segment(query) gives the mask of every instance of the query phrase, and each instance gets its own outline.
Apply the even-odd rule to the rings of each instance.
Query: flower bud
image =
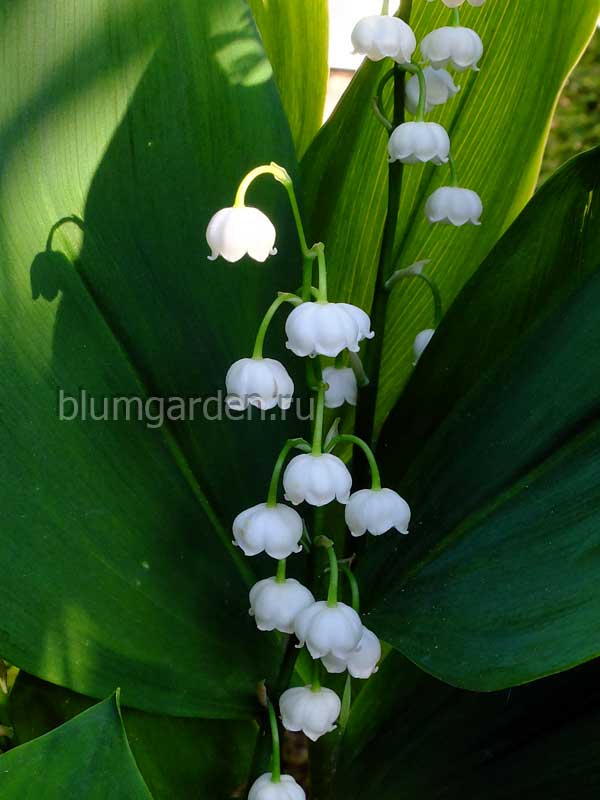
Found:
[[[314,455],[310,454],[301,454],[291,459],[284,472],[283,483],[285,498],[295,506],[305,501],[314,506],[323,506],[335,500],[342,504],[347,503],[350,492],[352,479],[346,466],[338,457],[331,454]]]
[[[483,212],[482,202],[478,194],[472,190],[455,187],[440,187],[432,193],[425,204],[425,214],[430,223],[441,223],[462,226],[468,223],[475,225],[481,225],[480,217]]]
[[[341,710],[341,702],[336,693],[330,689],[322,687],[315,691],[311,686],[289,688],[281,696],[279,704],[282,722],[285,729],[293,732],[302,731],[310,740],[315,741],[325,734],[334,730]]]
[[[371,489],[363,489],[356,492],[351,495],[345,509],[345,520],[352,536],[357,537],[361,536],[368,532],[377,536],[385,533],[393,528],[397,529],[400,533],[407,534],[411,514],[409,505],[399,494],[387,488],[377,490]]]
[[[354,371],[350,368],[325,367],[322,373],[324,382],[327,383],[328,387],[325,392],[325,406],[328,408],[339,408],[345,403],[356,407],[358,389],[356,378]]]
[[[276,232],[274,226],[265,214],[257,208],[244,206],[221,209],[211,219],[206,230],[206,238],[212,252],[208,260],[215,260],[219,256],[230,262],[238,262],[246,253],[256,261],[264,262],[269,255],[274,255],[278,252],[275,247]]]
[[[447,70],[430,67],[426,67],[423,71],[426,82],[426,94],[425,113],[429,113],[434,107],[445,104],[448,100],[459,92],[460,87],[455,85],[453,78]],[[420,93],[418,75],[413,75],[406,84],[405,95],[406,108],[411,114],[416,115]]]
[[[386,57],[390,57],[399,64],[410,62],[416,47],[416,41],[415,34],[407,23],[396,17],[375,15],[361,19],[354,28],[351,35],[352,44],[356,53],[365,54],[371,61],[379,61]]]
[[[321,660],[327,671],[331,673],[340,673],[347,670],[353,678],[366,679],[378,671],[378,663],[381,657],[381,645],[377,636],[368,629],[363,626],[363,633],[357,649],[344,658],[339,658],[332,655],[325,656]]]
[[[244,411],[250,404],[262,410],[268,410],[273,408],[277,405],[282,409],[290,409],[294,388],[293,382],[284,366],[279,361],[268,358],[244,358],[235,362],[229,369],[225,378],[227,392],[226,403],[231,410]]]
[[[258,629],[262,631],[268,631],[277,630],[283,633],[290,634],[294,632],[294,622],[298,613],[315,602],[314,597],[310,591],[295,579],[287,579],[280,583],[274,578],[268,578],[258,582],[251,588],[249,596],[250,602],[250,615],[254,616]]]
[[[234,544],[238,545],[243,551],[246,556],[253,556],[265,552],[273,558],[280,560],[286,558],[292,554],[300,552],[302,548],[299,543],[303,533],[303,525],[301,517],[294,509],[279,503],[273,506],[269,506],[265,503],[261,503],[239,513],[233,523]]]
[[[338,601],[335,606],[329,606],[327,601],[318,601],[303,610],[297,615],[294,628],[301,647],[305,644],[314,660],[331,654],[340,658],[344,658],[357,648],[362,637],[363,627],[357,612],[347,605]]]
[[[405,164],[412,164],[430,162],[437,165],[447,163],[449,159],[450,140],[446,131],[441,125],[431,122],[408,122],[400,125],[392,132],[388,144],[389,162],[400,161]]]
[[[272,780],[272,773],[265,773],[258,778],[253,784],[248,795],[248,800],[306,800],[305,792],[292,776],[284,774],[281,775],[279,780],[275,784]]]
[[[431,32],[425,36],[421,43],[421,51],[424,59],[429,60],[435,69],[449,65],[459,72],[471,68],[477,72],[478,68],[478,62],[483,54],[483,44],[477,33],[471,29],[463,27],[442,27]]]
[[[335,357],[345,349],[356,352],[360,349],[359,342],[373,337],[374,333],[370,331],[370,320],[367,314],[358,307],[344,303],[305,302],[294,308],[287,318],[285,329],[288,339],[285,346],[300,357],[321,355]]]
[[[426,329],[418,333],[413,344],[413,348],[414,360],[413,364],[416,365],[425,350],[429,344],[435,333],[435,329]]]

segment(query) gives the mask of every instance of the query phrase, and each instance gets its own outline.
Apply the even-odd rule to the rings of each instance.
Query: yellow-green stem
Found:
[[[262,358],[264,342],[267,331],[274,316],[280,306],[288,302],[298,305],[301,301],[297,295],[290,293],[282,293],[274,300],[263,317],[258,330],[251,358],[258,359]]]
[[[312,691],[316,692],[320,691],[321,687],[320,678],[320,662],[318,659],[313,661],[312,676],[311,685]]]
[[[320,381],[318,388],[316,402],[316,406],[313,437],[312,446],[312,455],[316,456],[321,455],[322,451],[323,433],[324,409],[325,390],[326,384]]]
[[[360,610],[360,594],[357,580],[350,567],[347,562],[340,562],[339,566],[346,576],[349,582],[351,593],[351,601],[352,607],[358,614]]]
[[[274,708],[270,700],[267,698],[267,705],[270,723],[272,744],[272,760],[271,781],[274,783],[279,783],[281,776],[281,765],[280,748],[278,724]]]
[[[372,450],[366,442],[358,436],[350,434],[340,434],[333,439],[327,446],[327,452],[331,452],[340,442],[348,442],[361,448],[367,459],[371,473],[371,489],[377,491],[381,489],[381,481],[379,469],[376,460],[375,456]]]
[[[277,494],[280,476],[285,460],[292,449],[299,447],[304,450],[310,450],[310,445],[302,438],[296,438],[287,440],[280,452],[274,467],[268,491],[267,504],[268,507],[275,507],[277,500]]]
[[[277,583],[281,584],[285,583],[286,577],[286,559],[280,559],[278,562],[277,570],[275,579]]]

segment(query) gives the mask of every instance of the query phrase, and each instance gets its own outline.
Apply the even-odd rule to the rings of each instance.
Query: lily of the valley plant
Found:
[[[600,651],[600,359],[600,149],[577,155],[535,192],[545,142],[561,89],[598,23],[600,0],[403,0],[357,20],[345,43],[363,62],[326,122],[322,122],[328,75],[327,0],[82,0],[13,2],[0,11],[0,423],[2,538],[0,549],[0,800],[364,800],[593,798],[600,792],[594,731],[600,730],[597,655]]]
[[[323,410],[360,403],[360,386],[366,378],[360,357],[361,347],[376,335],[366,311],[328,295],[325,242],[308,245],[292,179],[284,167],[273,163],[256,167],[241,180],[232,207],[216,211],[205,232],[212,255],[234,263],[246,254],[261,262],[276,253],[276,229],[262,211],[246,204],[246,194],[256,179],[267,174],[283,185],[289,196],[304,264],[303,281],[298,293],[280,292],[265,314],[250,354],[233,364],[226,375],[227,401],[232,408],[245,409],[250,404],[262,409],[289,408],[295,387],[285,365],[264,355],[266,332],[278,309],[290,308],[285,324],[286,346],[298,358],[309,358],[306,368],[309,389],[315,396],[312,440],[297,439],[285,441],[260,504],[240,512],[233,523],[234,542],[249,558],[263,552],[277,560],[274,576],[259,581],[250,591],[250,611],[260,630],[296,636],[298,648],[306,647],[314,664],[310,684],[286,689],[280,697],[267,700],[273,741],[272,772],[258,776],[249,793],[250,800],[287,800],[306,796],[291,775],[281,775],[279,738],[273,705],[278,702],[282,727],[291,732],[303,731],[312,742],[334,731],[344,706],[346,717],[350,710],[352,679],[366,680],[377,671],[382,649],[378,638],[360,621],[359,586],[346,561],[342,564],[352,587],[352,607],[339,600],[339,560],[332,541],[322,529],[312,529],[308,509],[336,502],[345,506],[345,518],[351,537],[408,534],[411,513],[408,502],[393,490],[383,487],[374,453],[366,440],[351,433],[326,434]],[[385,12],[359,20],[351,36],[355,50],[373,61],[389,58],[396,64],[381,79],[373,111],[389,133],[388,160],[409,165],[429,163],[449,170],[450,185],[439,188],[427,199],[424,212],[431,223],[479,225],[483,207],[475,190],[459,186],[449,133],[439,124],[424,120],[428,111],[450,100],[459,90],[446,66],[458,72],[477,70],[484,48],[476,31],[460,26],[458,8],[453,12],[451,26],[432,31],[421,43],[421,55],[432,65],[424,68],[414,57],[418,41],[408,23]],[[302,537],[309,546],[326,548],[329,565],[329,587],[325,599],[315,599],[309,588],[286,576],[287,558],[302,552]],[[398,77],[398,68],[407,75],[407,107],[416,117],[395,127],[383,111],[383,93],[388,83]],[[334,451],[347,443],[364,451],[370,470],[370,487],[354,486],[349,468]],[[343,699],[324,685],[328,674],[347,672]],[[417,362],[436,331],[429,329],[416,334],[413,356]],[[423,276],[423,262],[389,276],[386,292],[402,277]],[[286,502],[305,508],[304,518],[290,506],[279,502],[280,482]],[[433,281],[429,282],[436,301],[440,295]]]

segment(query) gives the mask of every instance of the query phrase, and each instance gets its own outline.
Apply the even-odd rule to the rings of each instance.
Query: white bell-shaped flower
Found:
[[[238,545],[248,557],[264,552],[273,558],[281,560],[301,551],[300,539],[303,533],[303,525],[301,517],[294,509],[278,503],[271,507],[266,503],[261,503],[239,513],[233,523],[234,543]]]
[[[414,364],[415,366],[418,361],[429,344],[435,333],[435,329],[426,329],[417,334],[413,344]]]
[[[434,30],[425,36],[421,43],[421,50],[423,58],[431,62],[431,66],[437,69],[449,65],[459,72],[469,69],[478,70],[478,61],[482,57],[484,49],[481,39],[476,32],[471,29],[459,26],[455,27],[448,26]]]
[[[345,520],[352,536],[357,537],[361,536],[368,532],[377,536],[381,535],[393,528],[397,529],[400,533],[407,534],[411,514],[409,504],[396,492],[387,488],[380,489],[363,489],[356,492],[351,495],[345,509]]]
[[[268,631],[277,630],[284,633],[290,634],[294,632],[294,622],[299,612],[316,602],[310,590],[293,578],[289,578],[282,582],[278,582],[275,578],[267,578],[256,583],[249,592],[250,608],[249,615],[254,616],[258,629],[262,631]]]
[[[483,204],[478,194],[472,190],[456,187],[450,187],[444,186],[434,191],[427,201],[425,207],[425,214],[430,223],[436,223],[451,224],[457,226],[462,226],[468,223],[475,225],[481,225],[480,217],[483,212]]]
[[[460,87],[456,85],[452,77],[448,71],[443,69],[435,69],[429,66],[423,70],[426,82],[426,94],[425,113],[429,113],[434,107],[445,104],[448,100],[460,91]],[[411,114],[416,115],[420,93],[418,75],[413,75],[406,84],[405,95],[406,108]]]
[[[285,498],[295,506],[305,501],[314,506],[324,506],[336,499],[341,505],[347,502],[350,494],[352,479],[347,468],[340,458],[331,454],[314,455],[310,454],[301,454],[291,459],[284,472],[283,483]]]
[[[305,302],[294,308],[287,318],[285,328],[287,338],[286,347],[300,357],[320,355],[334,357],[345,349],[356,352],[360,349],[359,342],[366,338],[370,339],[375,335],[370,330],[370,320],[368,315],[358,307],[344,303]]]
[[[338,602],[333,606],[328,605],[327,601],[319,601],[306,608],[297,615],[295,622],[295,631],[300,647],[305,644],[314,660],[331,654],[340,658],[345,658],[358,647],[362,634],[363,627],[358,614],[348,605]]]
[[[450,140],[445,128],[437,123],[431,122],[408,122],[400,125],[393,130],[388,142],[389,162],[400,161],[405,164],[412,164],[429,162],[439,165],[449,162]]]
[[[450,8],[457,8],[461,6],[466,0],[442,0],[445,5]],[[481,7],[485,2],[485,0],[467,0],[470,5],[476,7]],[[435,2],[435,0],[429,0],[429,2]]]
[[[328,387],[325,392],[324,400],[326,408],[339,408],[345,403],[356,407],[358,390],[356,377],[352,368],[338,368],[331,366],[323,369],[322,373],[324,381]]]
[[[275,255],[277,251],[275,247],[276,231],[270,220],[262,211],[253,207],[244,206],[226,208],[219,211],[212,217],[207,227],[206,236],[208,244],[212,251],[209,260],[214,260],[219,256],[230,262],[236,262],[247,254],[256,261],[264,262],[269,255]]]
[[[269,358],[244,358],[235,362],[229,369],[225,378],[227,391],[226,404],[233,410],[244,411],[250,404],[262,410],[269,410],[278,405],[281,409],[289,409],[294,391],[294,384],[286,369],[279,361]]]
[[[366,680],[378,671],[378,663],[381,658],[381,645],[377,636],[364,626],[363,633],[357,649],[346,658],[341,658],[331,655],[326,656],[321,659],[327,671],[331,673],[340,673],[347,670],[352,677]]]
[[[386,57],[390,57],[399,64],[410,62],[416,47],[416,38],[414,32],[408,24],[399,18],[385,15],[376,15],[363,18],[355,26],[351,35],[352,44],[356,53],[366,55],[371,61],[379,61]]]
[[[265,773],[258,778],[253,784],[248,795],[248,800],[306,800],[305,792],[292,776],[284,774],[281,775],[279,780],[275,784],[272,780],[272,773]]]
[[[334,730],[341,710],[341,702],[336,693],[330,689],[323,687],[315,690],[310,686],[290,688],[282,694],[279,703],[282,722],[285,729],[294,732],[303,731],[306,736],[313,741]]]

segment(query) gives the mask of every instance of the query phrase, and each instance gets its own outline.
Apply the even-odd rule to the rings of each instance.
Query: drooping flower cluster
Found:
[[[313,742],[334,729],[343,707],[350,707],[351,678],[366,680],[377,671],[382,651],[378,637],[361,621],[359,588],[349,560],[339,561],[332,542],[319,528],[311,533],[311,510],[336,502],[344,506],[345,522],[351,537],[380,536],[392,530],[407,535],[411,516],[410,505],[394,490],[382,487],[378,465],[370,446],[356,435],[338,432],[338,419],[327,436],[324,427],[325,410],[359,403],[359,389],[368,383],[359,354],[363,345],[374,336],[368,314],[357,306],[328,300],[325,249],[321,242],[308,248],[291,178],[284,169],[272,163],[252,170],[241,182],[233,206],[215,213],[206,232],[212,259],[220,255],[232,263],[247,255],[260,262],[275,253],[276,229],[262,211],[245,205],[245,193],[258,175],[269,174],[285,187],[291,202],[305,266],[302,287],[297,293],[279,293],[260,324],[251,355],[234,362],[225,376],[229,408],[242,411],[252,406],[265,410],[290,407],[296,387],[282,362],[263,356],[266,333],[277,310],[287,304],[293,306],[285,322],[286,348],[299,358],[308,358],[307,377],[316,402],[310,442],[302,438],[287,440],[275,463],[265,500],[238,513],[233,522],[233,542],[248,557],[264,554],[277,561],[276,574],[258,581],[249,592],[249,611],[259,630],[295,636],[297,648],[305,648],[314,663],[311,683],[286,689],[279,698],[280,720],[288,731],[303,731]],[[390,163],[450,165],[454,185],[440,187],[426,200],[425,213],[430,222],[478,225],[483,208],[476,192],[458,187],[449,134],[441,124],[425,121],[425,115],[447,102],[461,90],[445,67],[458,71],[476,70],[484,48],[476,32],[460,26],[458,8],[464,0],[442,0],[453,11],[453,25],[430,32],[421,43],[421,55],[431,64],[424,69],[412,60],[418,42],[408,23],[384,14],[359,21],[351,38],[356,51],[375,61],[390,57],[396,64],[381,80],[374,109],[389,132],[388,155]],[[249,800],[303,800],[306,794],[290,775],[280,775],[278,726],[273,705],[267,699],[273,746],[273,770],[260,776],[250,789]],[[326,598],[318,599],[319,592],[286,575],[286,560],[305,548],[322,547],[327,555],[329,584]],[[419,332],[413,345],[415,365],[433,338],[442,314],[441,297],[435,282],[423,272],[424,261],[396,271],[384,284],[388,291],[402,278],[419,278],[428,285],[434,300],[434,327]],[[383,89],[399,68],[412,74],[406,83],[406,109],[417,118],[393,127],[383,110]],[[341,443],[362,449],[371,473],[371,486],[352,491],[353,477],[345,461],[333,452]],[[323,667],[326,673],[347,673],[344,703],[333,690],[321,685]],[[346,575],[352,603],[340,600],[339,571]],[[485,0],[469,0],[470,5],[482,5]],[[302,516],[294,507],[306,504]],[[285,502],[279,501],[280,483]]]
[[[452,157],[450,138],[445,128],[437,123],[425,121],[425,116],[437,107],[443,105],[461,90],[446,68],[461,72],[480,69],[478,64],[484,52],[483,43],[475,31],[460,25],[459,7],[465,0],[442,0],[448,7],[453,8],[453,24],[433,30],[424,37],[420,45],[422,59],[430,64],[424,69],[411,58],[416,48],[416,37],[408,25],[396,17],[384,15],[366,18],[358,22],[351,37],[356,51],[375,61],[381,60],[381,52],[395,59],[399,68],[414,74],[406,83],[405,102],[406,108],[417,120],[404,122],[394,128],[383,112],[383,90],[387,81],[394,77],[395,70],[390,70],[381,81],[376,104],[378,117],[389,130],[388,155],[390,162],[399,161],[407,165],[429,163],[439,166],[450,163],[453,185],[438,188],[426,201],[425,214],[430,223],[444,223],[460,227],[466,224],[479,225],[483,208],[480,198],[474,191],[458,186],[456,166]],[[471,5],[481,6],[485,0],[469,0]]]
[[[290,407],[295,385],[281,362],[262,356],[267,329],[277,309],[288,303],[293,307],[286,320],[287,349],[317,364],[316,407],[311,444],[301,438],[286,442],[275,465],[266,500],[240,512],[233,521],[233,542],[249,557],[263,553],[278,561],[276,575],[257,582],[249,592],[250,613],[260,630],[294,634],[300,647],[305,647],[316,665],[311,685],[284,690],[279,703],[282,723],[288,730],[303,731],[313,741],[335,728],[342,702],[334,691],[321,685],[319,667],[331,673],[348,672],[349,676],[366,679],[376,671],[382,648],[375,634],[363,626],[358,610],[358,589],[354,577],[344,564],[352,588],[353,606],[338,600],[338,561],[331,542],[319,532],[311,543],[325,547],[329,561],[329,587],[327,599],[317,600],[310,589],[295,579],[286,577],[286,559],[302,550],[302,538],[308,535],[309,523],[292,507],[304,504],[317,508],[335,501],[347,507],[346,521],[352,536],[380,535],[393,528],[407,534],[410,512],[408,505],[394,490],[381,488],[379,471],[373,454],[367,444],[352,435],[339,434],[326,441],[323,425],[324,407],[338,408],[345,403],[357,404],[359,368],[343,364],[344,353],[356,367],[361,342],[373,338],[368,314],[349,303],[329,302],[326,293],[326,268],[323,244],[304,249],[305,258],[318,262],[318,287],[312,286],[312,271],[300,294],[280,294],[265,315],[258,332],[251,357],[242,358],[231,366],[226,375],[227,402],[232,409]],[[258,235],[244,223],[237,230],[232,220],[244,218],[232,213],[243,209],[244,194],[251,182],[247,177],[242,183],[234,208],[217,213],[208,226],[207,237],[212,248],[231,260],[240,253],[263,255],[272,249],[275,238],[269,226],[263,225]],[[372,487],[352,493],[352,476],[346,464],[332,450],[345,441],[363,448],[371,466]],[[277,790],[295,798],[296,787],[280,776],[276,779],[264,774],[252,787],[251,796],[262,797],[263,786],[277,784]],[[293,193],[291,181],[283,169],[273,165],[253,171],[255,176],[268,170]],[[277,501],[281,481],[285,500],[292,505]],[[336,363],[323,366],[323,358],[334,358]],[[299,227],[300,242],[305,242],[303,230]],[[288,459],[294,449],[302,451]]]

